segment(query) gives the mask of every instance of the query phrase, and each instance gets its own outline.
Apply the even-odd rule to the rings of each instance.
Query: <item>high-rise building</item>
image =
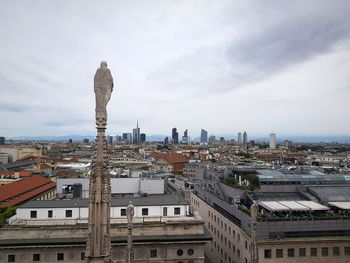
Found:
[[[142,143],[146,142],[146,134],[145,133],[141,133],[140,136],[140,143]]]
[[[216,137],[213,135],[209,137],[209,143],[210,145],[214,145],[215,143]]]
[[[89,139],[88,138],[84,138],[83,141],[83,143],[87,143],[85,144],[89,143]]]
[[[72,144],[73,140],[71,139],[69,139],[69,144]]]
[[[182,138],[182,142],[183,144],[187,144],[189,139],[188,136],[188,132],[187,128],[184,132],[184,134]]]
[[[122,137],[120,135],[116,135],[116,143],[120,143],[122,141]]]
[[[125,143],[127,143],[131,144],[132,142],[132,134],[130,133],[123,133],[123,134],[122,138]]]
[[[164,144],[169,144],[169,138],[167,137],[165,137],[164,142]]]
[[[178,141],[179,136],[177,130],[177,128],[173,128],[172,131],[172,139],[174,144],[178,144],[179,140]]]
[[[245,145],[248,141],[248,136],[246,131],[244,131],[243,134],[243,142]]]
[[[113,137],[109,135],[107,137],[107,143],[111,145],[112,143],[113,145]]]
[[[275,133],[270,133],[269,138],[269,148],[272,149],[276,149],[276,137]]]
[[[140,143],[140,128],[138,126],[138,120],[137,123],[137,127],[133,129],[133,143],[136,144]]]
[[[240,132],[238,132],[238,140],[237,138],[238,143],[240,143],[241,145],[242,141],[242,133]]]
[[[0,137],[0,145],[5,144],[5,137]]]
[[[205,143],[208,142],[208,132],[206,130],[202,129],[201,130],[201,134],[200,141],[201,143]]]

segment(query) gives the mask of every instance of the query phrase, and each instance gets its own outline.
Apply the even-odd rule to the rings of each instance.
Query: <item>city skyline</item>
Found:
[[[130,131],[138,118],[146,134],[168,134],[171,128],[176,127],[180,134],[188,128],[191,138],[204,127],[210,134],[235,134],[239,130],[246,130],[249,135],[267,135],[272,131],[277,134],[327,136],[350,135],[350,126],[346,122],[350,106],[348,99],[350,95],[349,77],[350,61],[350,3],[346,1],[320,1],[316,3],[268,2],[225,1],[218,3],[214,1],[188,2],[156,1],[151,3],[106,1],[102,3],[84,3],[84,11],[80,10],[83,2],[40,1],[30,2],[19,1],[0,3],[0,31],[5,40],[0,43],[0,101],[1,137],[51,135],[92,134],[95,128],[93,124],[94,113],[90,106],[94,103],[92,77],[101,60],[106,60],[115,81],[115,93],[108,106],[109,120],[107,133],[119,134]]]

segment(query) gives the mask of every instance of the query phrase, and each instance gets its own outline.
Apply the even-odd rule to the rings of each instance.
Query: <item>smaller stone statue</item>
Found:
[[[258,210],[258,206],[256,202],[254,200],[253,203],[251,206],[251,213],[252,221],[256,222]]]
[[[111,97],[111,92],[112,94],[114,84],[113,83],[113,79],[110,71],[107,67],[107,62],[102,61],[99,68],[98,68],[94,77],[94,89],[96,100],[96,125],[99,127],[105,127],[107,124],[107,112],[106,107]]]
[[[126,210],[127,218],[129,224],[132,224],[132,222],[134,215],[134,206],[133,206],[131,201],[129,201],[129,205],[128,205]]]

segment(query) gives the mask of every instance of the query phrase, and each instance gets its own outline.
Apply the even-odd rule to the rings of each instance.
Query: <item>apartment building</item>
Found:
[[[338,175],[334,185],[327,183],[328,177],[318,173],[305,173],[293,176],[284,176],[280,173],[269,173],[265,171],[259,175],[260,183],[263,187],[253,191],[249,190],[247,180],[243,175],[241,179],[242,183],[234,187],[229,187],[213,177],[204,179],[201,183],[194,185],[194,190],[191,197],[191,208],[199,213],[204,220],[207,228],[213,237],[212,241],[205,246],[205,255],[210,262],[235,263],[280,262],[286,263],[293,262],[350,262],[350,186],[346,183],[340,183],[348,175]],[[282,187],[278,193],[278,185]],[[298,179],[300,183],[295,183]]]
[[[204,228],[204,222],[197,213],[189,214],[189,205],[182,199],[174,195],[153,195],[146,197],[135,197],[112,199],[111,208],[111,222],[112,262],[127,262],[127,247],[128,231],[126,213],[126,207],[131,200],[135,208],[132,234],[134,253],[134,262],[167,262],[176,263],[181,262],[204,263],[204,246],[211,238]],[[85,262],[85,251],[88,227],[88,199],[73,199],[71,200],[57,200],[31,201],[17,209],[17,215],[9,219],[9,224],[1,228],[0,243],[0,263],[15,262]]]

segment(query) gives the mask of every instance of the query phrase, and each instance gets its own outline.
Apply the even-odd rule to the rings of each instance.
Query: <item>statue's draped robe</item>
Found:
[[[98,68],[94,77],[94,88],[96,99],[96,120],[106,121],[107,119],[107,113],[106,108],[107,104],[111,97],[111,94],[113,90],[113,79],[110,70],[106,67],[101,67],[99,68]]]

